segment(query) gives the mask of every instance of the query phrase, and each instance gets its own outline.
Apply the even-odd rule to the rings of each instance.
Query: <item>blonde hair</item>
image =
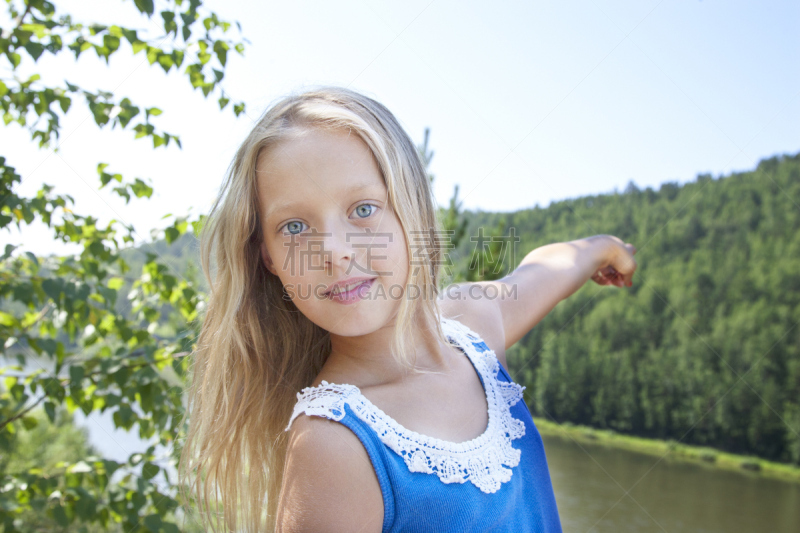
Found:
[[[267,531],[273,531],[283,473],[288,434],[285,430],[299,391],[313,383],[331,351],[330,335],[303,315],[285,293],[279,278],[268,271],[260,258],[261,228],[255,180],[258,154],[297,131],[309,128],[348,129],[359,136],[374,154],[387,188],[389,205],[397,212],[406,240],[408,255],[418,267],[409,271],[407,284],[418,286],[420,298],[401,298],[392,345],[392,356],[407,369],[418,372],[414,367],[415,354],[400,332],[412,332],[415,320],[435,325],[435,333],[443,343],[448,343],[441,329],[438,302],[441,256],[440,229],[428,176],[415,146],[392,113],[374,100],[347,88],[326,86],[282,98],[270,106],[239,148],[201,235],[202,268],[210,286],[209,302],[196,348],[184,421],[190,424],[180,459],[179,482],[184,497],[195,499],[203,525],[216,530],[221,520],[229,531],[260,532],[265,518]],[[411,254],[411,234],[427,237],[413,242],[422,253]]]

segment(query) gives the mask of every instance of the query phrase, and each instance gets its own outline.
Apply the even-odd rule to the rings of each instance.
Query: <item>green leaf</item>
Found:
[[[148,61],[151,65],[155,63],[162,52],[159,48],[152,47],[148,46],[147,49],[147,57]]]
[[[201,215],[201,217],[196,221],[192,222],[192,226],[194,235],[199,238],[201,234],[202,230],[207,218],[205,215]]]
[[[26,430],[31,430],[35,428],[38,424],[38,420],[34,417],[30,416],[24,416],[26,417],[22,417],[22,423]]]
[[[155,533],[159,533],[162,528],[162,518],[157,514],[150,514],[144,518],[144,525],[150,532]]]
[[[90,521],[96,514],[97,500],[89,494],[85,492],[75,503],[75,510],[78,517],[83,521]]]
[[[0,325],[11,327],[18,323],[14,316],[6,312],[0,311]]]
[[[47,296],[49,296],[54,302],[58,302],[60,299],[63,286],[63,280],[58,278],[54,279],[50,278],[42,281],[42,288]]]
[[[120,42],[120,38],[110,35],[104,35],[103,38],[104,47],[109,50],[109,54],[115,52],[119,48]]]
[[[125,28],[120,28],[119,34],[112,31],[112,34],[119,36],[124,36],[127,41],[132,45],[137,42],[141,42],[137,35],[137,31]],[[116,26],[112,26],[112,30],[117,27]]]
[[[177,229],[173,227],[165,228],[165,239],[168,244],[172,244],[174,242],[180,237],[180,233]]]
[[[134,2],[139,11],[149,16],[153,15],[154,11],[154,4],[153,0],[134,0]]]
[[[27,23],[29,24],[22,24],[20,27],[21,30],[29,32],[35,34],[37,38],[41,39],[45,37],[47,33],[47,29],[45,25],[41,24],[33,24]]]
[[[51,401],[47,400],[44,404],[44,409],[51,423],[55,423],[55,404]]]
[[[134,183],[129,186],[138,199],[143,197],[150,198],[153,193],[153,189],[143,181],[137,177]]]
[[[178,68],[182,65],[184,58],[184,52],[181,50],[173,50],[172,55],[174,63]]]
[[[84,368],[81,365],[70,365],[69,371],[71,384],[74,385],[79,386],[84,376],[85,372]]]
[[[33,263],[38,267],[40,264],[37,256],[31,252],[26,251],[25,254],[30,260]]]
[[[219,61],[222,66],[225,66],[227,58],[227,51],[229,50],[229,46],[225,41],[217,40],[214,44],[214,50],[217,55]]]
[[[64,509],[60,503],[57,503],[52,510],[52,516],[58,524],[62,527],[66,527],[69,523],[67,516]]]
[[[164,71],[168,73],[170,69],[174,66],[174,61],[171,55],[167,54],[159,54],[157,61]]]
[[[162,11],[161,14],[163,21],[163,25],[164,29],[167,34],[173,33],[177,33],[178,26],[175,20],[175,14],[171,11]]]
[[[41,44],[33,41],[27,43],[24,47],[26,50],[34,60],[34,61],[38,61],[39,57],[44,53],[45,47]]]
[[[71,105],[71,98],[70,98],[66,96],[63,96],[58,98],[59,104],[61,108],[63,113],[66,113],[69,109]]]
[[[149,480],[156,476],[160,470],[158,466],[148,461],[149,462],[145,462],[142,468],[142,475],[145,479]]]

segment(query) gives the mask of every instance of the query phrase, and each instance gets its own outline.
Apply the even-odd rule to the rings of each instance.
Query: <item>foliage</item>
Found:
[[[135,272],[122,251],[133,242],[134,228],[114,221],[101,225],[96,218],[74,213],[74,199],[45,185],[34,195],[26,198],[14,192],[22,178],[0,153],[0,230],[43,222],[57,240],[76,245],[81,252],[65,257],[40,257],[10,244],[0,254],[0,336],[3,356],[19,363],[1,370],[5,387],[0,396],[0,449],[13,449],[45,424],[57,424],[57,413],[63,408],[91,413],[110,411],[116,428],[136,429],[143,439],[155,439],[166,448],[180,450],[176,440],[183,412],[181,380],[189,368],[183,355],[191,350],[203,298],[191,278],[171,270],[156,253],[148,253]],[[150,139],[154,148],[182,143],[177,135],[159,130],[154,123],[162,109],[137,105],[131,98],[84,88],[64,80],[61,84],[45,85],[38,73],[20,79],[21,64],[36,64],[44,55],[74,54],[75,59],[92,51],[107,64],[113,54],[144,54],[150,64],[186,77],[190,87],[217,98],[221,110],[230,103],[221,86],[229,51],[243,53],[244,43],[228,36],[231,24],[204,10],[200,0],[170,0],[159,3],[164,8],[157,14],[153,0],[134,0],[135,10],[159,32],[153,36],[127,26],[80,23],[45,0],[6,0],[11,24],[0,32],[0,59],[11,67],[0,78],[0,106],[5,124],[27,128],[31,141],[50,149],[59,137],[61,119],[83,103],[98,127],[128,129],[136,139]],[[178,531],[175,512],[178,506],[166,468],[177,456],[155,457],[155,445],[142,454],[134,454],[124,463],[97,457],[67,458],[51,470],[40,464],[10,468],[6,460],[0,473],[0,522],[6,532],[31,529],[24,519],[34,513],[65,530],[120,529],[128,533],[143,531]],[[105,161],[97,164],[99,183],[127,201],[150,197],[153,191],[145,179],[126,179]],[[175,217],[162,235],[169,244],[202,225],[202,220]],[[119,313],[120,291],[129,286],[129,313]],[[166,337],[156,334],[168,315],[173,334]],[[244,111],[244,103],[231,106],[236,116]],[[40,405],[47,420],[33,416]]]
[[[89,445],[86,430],[72,425],[72,416],[64,409],[59,409],[52,424],[42,408],[37,408],[30,413],[29,424],[34,424],[29,431],[20,432],[16,439],[5,443],[0,461],[0,468],[4,472],[22,472],[37,467],[41,470],[44,476],[58,475],[58,470],[63,470],[66,466],[96,455],[96,451]],[[56,531],[61,529],[53,518],[33,510],[23,511],[19,519],[22,524],[19,530],[32,532],[39,531]],[[89,527],[89,531],[103,531],[98,527]]]
[[[60,462],[75,463],[97,452],[89,445],[86,430],[73,425],[73,416],[65,409],[59,409],[56,413],[55,419],[51,422],[42,408],[37,408],[30,413],[29,430],[22,432],[12,441],[5,442],[0,459],[0,468],[5,472],[17,472],[37,467],[46,472],[58,468]]]

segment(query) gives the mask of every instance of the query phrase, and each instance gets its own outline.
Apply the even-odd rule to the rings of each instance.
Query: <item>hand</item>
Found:
[[[637,263],[633,256],[637,250],[631,243],[625,243],[617,237],[609,235],[601,235],[604,248],[605,247],[603,256],[605,258],[601,267],[592,275],[591,279],[600,285],[614,285],[618,287],[632,286],[632,277],[637,267]]]

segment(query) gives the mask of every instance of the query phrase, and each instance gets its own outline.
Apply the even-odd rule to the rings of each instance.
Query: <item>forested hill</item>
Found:
[[[506,215],[521,238],[515,262],[536,246],[598,234],[612,234],[636,245],[639,265],[632,288],[601,287],[591,282],[560,304],[508,353],[511,376],[527,387],[526,400],[536,415],[641,435],[715,446],[729,451],[756,454],[769,459],[800,464],[800,153],[762,160],[755,170],[714,179],[706,174],[682,186],[667,182],[657,191],[629,185],[624,193],[583,197]],[[498,215],[478,213],[473,224],[494,224]]]

